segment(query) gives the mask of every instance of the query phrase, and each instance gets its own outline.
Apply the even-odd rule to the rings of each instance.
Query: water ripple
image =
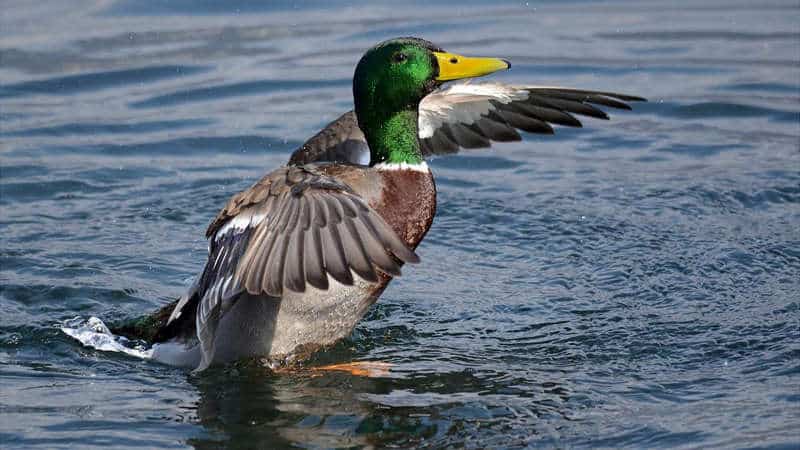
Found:
[[[366,4],[183,0],[157,3],[80,1],[18,4],[4,12],[0,122],[0,384],[0,439],[6,446],[31,448],[232,447],[315,447],[486,448],[797,447],[799,358],[800,188],[800,87],[796,1],[744,2],[549,2],[496,5],[484,2],[400,5],[383,2]],[[205,226],[231,196],[286,160],[290,151],[352,105],[350,76],[363,50],[381,38],[417,34],[458,53],[509,57],[514,69],[491,78],[508,83],[569,86],[643,95],[651,100],[628,111],[610,111],[611,121],[586,119],[582,129],[557,128],[554,136],[523,134],[523,141],[431,160],[439,191],[437,218],[418,251],[424,263],[405,268],[349,336],[287,373],[272,373],[258,361],[243,361],[195,375],[128,356],[81,347],[58,328],[94,315],[111,325],[136,318],[179,297],[201,269],[206,255]],[[317,365],[367,361],[380,368],[370,377],[314,370]]]
[[[46,95],[69,95],[84,92],[130,85],[132,83],[140,83],[156,81],[171,78],[191,75],[208,70],[208,67],[196,66],[151,66],[138,68],[64,76],[40,80],[0,85],[0,98],[7,98],[33,94]]]

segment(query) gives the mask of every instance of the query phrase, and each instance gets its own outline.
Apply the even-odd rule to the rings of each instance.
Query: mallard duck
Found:
[[[436,187],[425,157],[490,146],[492,141],[520,141],[518,130],[536,133],[554,133],[550,124],[581,127],[574,114],[607,119],[607,115],[591,104],[630,109],[624,101],[640,101],[639,97],[611,93],[550,87],[518,86],[495,83],[456,84],[442,89],[443,82],[487,75],[511,67],[504,59],[466,57],[450,53],[420,38],[399,38],[385,41],[369,49],[358,62],[353,79],[354,111],[346,112],[292,153],[288,165],[272,171],[244,191],[234,195],[208,226],[209,253],[206,267],[185,295],[147,320],[118,330],[122,334],[145,336],[154,340],[153,359],[203,370],[211,365],[253,356],[280,358],[329,345],[346,336],[406,264],[420,261],[415,250],[431,226],[436,210]]]

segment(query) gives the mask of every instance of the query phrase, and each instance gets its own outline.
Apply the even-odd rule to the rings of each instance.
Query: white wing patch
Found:
[[[241,232],[248,228],[255,226],[262,222],[266,217],[264,213],[257,213],[253,210],[248,211],[243,211],[238,215],[229,220],[224,226],[219,229],[215,235],[215,240],[218,241],[223,236],[232,230],[236,232]]]
[[[527,96],[527,92],[523,89],[519,87],[497,83],[462,83],[452,85],[447,89],[440,91],[443,95],[464,96],[481,96],[486,97],[506,103],[515,100],[519,100],[523,99]]]
[[[419,137],[423,139],[432,137],[436,130],[441,127],[443,123],[459,123],[470,125],[485,115],[492,109],[491,100],[506,104],[510,102],[527,98],[528,92],[523,88],[495,83],[460,83],[435,92],[425,97],[420,104],[419,111]]]

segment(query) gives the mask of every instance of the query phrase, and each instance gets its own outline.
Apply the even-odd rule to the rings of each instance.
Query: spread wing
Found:
[[[581,122],[573,115],[580,115],[609,120],[608,114],[592,105],[599,105],[622,109],[632,109],[623,101],[642,101],[642,98],[612,93],[549,87],[525,87],[491,83],[475,84],[458,84],[425,97],[420,106],[419,133],[422,150],[424,155],[455,153],[462,149],[489,147],[492,141],[517,141],[521,139],[517,130],[533,133],[554,134],[551,124],[581,128]]]
[[[177,319],[189,303],[196,302],[196,329],[203,356],[199,371],[208,366],[213,358],[215,332],[219,320],[242,292],[279,298],[286,291],[303,292],[310,286],[324,290],[329,288],[329,276],[343,285],[353,285],[354,274],[369,282],[378,282],[380,272],[397,277],[403,262],[418,262],[419,258],[405,244],[382,218],[345,184],[310,167],[285,167],[270,173],[249,189],[234,196],[210,225],[207,232],[210,242],[209,257],[203,273],[188,295],[182,298],[172,313],[169,322]]]
[[[425,156],[454,153],[462,149],[490,147],[492,142],[516,141],[521,139],[518,130],[534,133],[553,134],[552,124],[574,127],[583,126],[575,115],[606,119],[610,117],[595,105],[621,109],[631,109],[626,102],[645,101],[640,97],[604,92],[554,87],[519,86],[496,83],[475,83],[471,84],[456,84],[434,92],[424,98],[419,107],[419,133],[421,149]],[[369,149],[354,114],[351,110],[341,116],[295,151],[291,157],[290,164],[300,164],[317,161],[332,161],[365,164],[369,158]]]

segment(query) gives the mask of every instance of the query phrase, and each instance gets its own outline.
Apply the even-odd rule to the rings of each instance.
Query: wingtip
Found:
[[[637,96],[629,95],[618,95],[618,98],[624,101],[637,102],[648,102],[647,98]]]
[[[395,246],[391,251],[395,257],[405,263],[412,264],[416,264],[420,262],[420,257],[416,254],[414,250],[404,245],[403,247]]]

